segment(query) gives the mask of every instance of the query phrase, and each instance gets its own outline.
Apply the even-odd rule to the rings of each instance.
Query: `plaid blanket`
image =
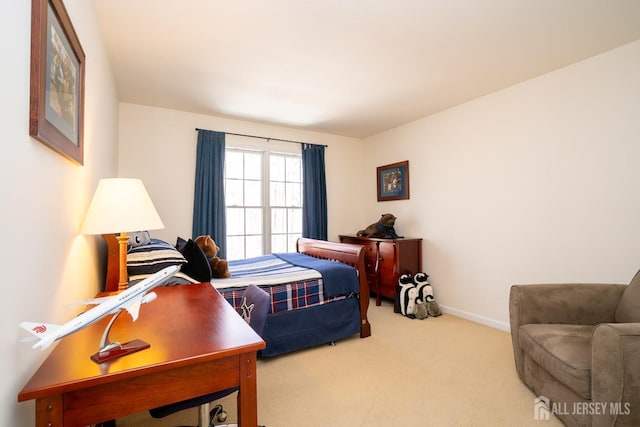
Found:
[[[211,279],[212,284],[237,311],[242,303],[242,296],[246,287],[250,284],[256,285],[268,292],[271,297],[271,306],[270,313],[275,313],[323,304],[327,302],[343,299],[348,295],[333,296],[329,298],[325,295],[325,284],[321,273],[316,270],[292,264],[273,254],[242,260],[229,261],[229,267],[232,277],[227,279]]]
[[[322,280],[312,280],[314,281],[300,282],[274,286],[260,287],[270,294],[271,298],[271,303],[269,313],[276,313],[324,304],[325,303],[345,298],[344,296],[340,297],[325,298],[322,291]],[[240,313],[244,288],[234,288],[226,290],[222,289],[219,290],[225,299]]]

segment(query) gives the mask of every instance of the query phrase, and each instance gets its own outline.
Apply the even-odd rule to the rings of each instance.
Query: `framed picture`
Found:
[[[54,150],[79,164],[83,164],[83,128],[85,56],[62,0],[32,0],[31,57],[29,134]]]
[[[377,200],[381,201],[409,199],[409,161],[404,161],[387,165],[381,166],[377,168]]]

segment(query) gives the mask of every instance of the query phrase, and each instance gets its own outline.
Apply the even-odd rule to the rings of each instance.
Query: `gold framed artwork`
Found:
[[[377,167],[377,201],[383,201],[409,199],[409,161],[405,161]]]
[[[85,55],[62,0],[32,0],[31,51],[30,100],[29,133],[44,144],[78,164],[83,165],[84,76],[85,72]]]

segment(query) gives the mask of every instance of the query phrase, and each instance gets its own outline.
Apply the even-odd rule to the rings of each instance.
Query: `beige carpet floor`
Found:
[[[544,421],[534,419],[534,393],[521,383],[515,371],[510,337],[508,333],[446,314],[436,318],[413,320],[394,313],[390,301],[377,308],[372,300],[368,315],[372,326],[372,336],[365,339],[354,337],[339,341],[335,346],[326,345],[273,358],[258,361],[258,405],[259,423],[268,427],[330,427],[464,426],[555,427],[563,424],[556,418]],[[118,420],[117,425],[122,427],[196,425],[198,413],[193,409],[157,421],[144,412]],[[235,395],[222,400],[231,422],[235,421]]]

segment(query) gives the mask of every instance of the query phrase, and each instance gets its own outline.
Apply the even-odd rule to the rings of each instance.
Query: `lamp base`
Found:
[[[114,348],[109,349],[105,351],[99,351],[91,356],[92,360],[97,363],[100,363],[140,351],[150,347],[150,344],[144,341],[139,339],[135,339]]]
[[[122,291],[128,288],[127,256],[127,250],[128,236],[126,232],[121,232],[117,238],[119,250],[119,276],[118,291]]]

